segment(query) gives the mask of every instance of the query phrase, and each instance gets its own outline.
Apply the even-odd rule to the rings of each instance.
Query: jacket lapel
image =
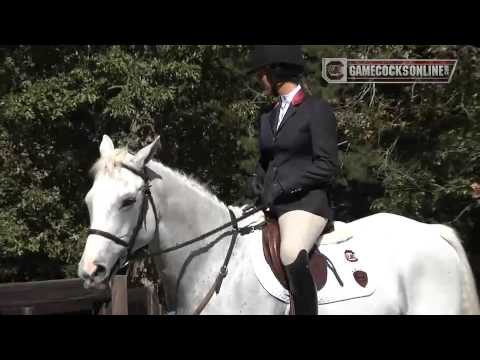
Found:
[[[292,101],[282,121],[278,130],[279,133],[289,119],[294,116],[297,111],[298,106],[304,102],[305,96],[303,89],[301,89],[295,96]],[[278,114],[279,112],[277,110],[277,120],[276,124],[278,124]]]
[[[274,108],[272,109],[269,120],[272,132],[275,136],[276,132],[276,128],[278,124],[278,122],[280,107],[279,103],[276,103]]]

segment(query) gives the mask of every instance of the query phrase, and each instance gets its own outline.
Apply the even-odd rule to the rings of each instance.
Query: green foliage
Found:
[[[247,52],[244,46],[181,45],[183,46],[90,46],[72,47],[19,46],[0,49],[0,281],[57,278],[75,276],[75,267],[82,250],[89,221],[83,198],[91,185],[88,170],[98,156],[98,146],[103,134],[109,134],[116,143],[135,151],[160,134],[162,146],[158,158],[166,164],[194,175],[227,203],[242,204],[249,200],[245,196],[245,179],[254,169],[257,153],[256,112],[270,100],[263,96],[254,78],[246,77],[243,71]],[[335,107],[339,124],[339,140],[349,140],[350,146],[341,153],[342,169],[335,192],[338,219],[350,220],[379,211],[399,213],[422,221],[449,223],[472,202],[470,184],[478,180],[480,149],[479,108],[479,50],[468,46],[416,46],[404,45],[360,46],[314,46],[306,46],[308,63],[308,86],[313,93],[325,97]],[[452,84],[447,85],[327,85],[321,78],[321,57],[376,58],[458,58],[459,62]],[[454,223],[471,246],[479,211],[471,208]]]
[[[462,210],[473,203],[470,186],[478,177],[480,148],[479,98],[480,88],[478,80],[480,76],[480,67],[478,61],[479,49],[467,46],[371,46],[349,47],[349,58],[367,57],[372,58],[433,58],[458,59],[458,65],[452,82],[447,85],[359,85],[345,86],[337,93],[339,126],[342,134],[355,145],[367,145],[372,149],[365,166],[354,158],[361,154],[355,151],[348,155],[353,161],[346,161],[346,168],[358,173],[364,172],[368,166],[374,165],[370,181],[377,181],[383,189],[369,207],[372,212],[384,211],[398,213],[421,221],[446,223],[454,226],[460,231],[469,246],[476,246],[470,242],[474,239],[473,224],[480,219],[474,212],[467,212],[464,217],[454,221]]]
[[[38,268],[30,266],[27,275],[16,267],[7,269],[0,275],[0,282],[35,275],[41,276],[72,276],[84,243],[88,217],[82,200],[92,183],[87,172],[98,156],[98,144],[105,132],[118,144],[136,150],[160,133],[162,148],[159,158],[167,164],[193,174],[226,201],[236,201],[246,172],[239,164],[247,156],[240,139],[249,137],[249,129],[254,122],[255,107],[240,89],[246,80],[233,69],[246,54],[243,46],[183,46],[39,47],[20,46],[15,48],[0,49],[0,76],[2,80],[0,91],[0,140],[1,144],[0,193],[0,257],[5,265],[11,259],[37,262]],[[39,269],[45,258],[56,264],[52,274],[45,274]]]

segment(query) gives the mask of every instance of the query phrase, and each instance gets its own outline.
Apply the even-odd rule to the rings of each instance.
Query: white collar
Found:
[[[280,96],[281,100],[281,103],[290,104],[295,96],[301,89],[301,85],[297,85],[297,87],[289,93],[286,95],[282,95]]]

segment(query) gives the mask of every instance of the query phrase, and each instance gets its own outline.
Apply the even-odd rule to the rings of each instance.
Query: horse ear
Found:
[[[103,138],[99,148],[100,153],[101,157],[103,157],[107,156],[113,152],[114,150],[114,145],[111,139],[108,135],[103,135]]]
[[[143,148],[139,151],[137,153],[134,157],[133,161],[137,164],[137,166],[142,168],[143,167],[150,161],[160,147],[161,145],[159,136],[157,136],[153,142],[149,145]]]

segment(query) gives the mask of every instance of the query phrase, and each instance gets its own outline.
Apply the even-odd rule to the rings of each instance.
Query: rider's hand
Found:
[[[282,186],[277,181],[272,184],[272,186],[267,189],[265,189],[264,193],[262,195],[262,202],[265,207],[270,208],[274,205],[273,204],[280,200],[285,193]]]
[[[252,175],[249,179],[248,181],[247,196],[251,198],[258,198],[258,197],[262,196],[264,189],[263,185],[257,175]]]

